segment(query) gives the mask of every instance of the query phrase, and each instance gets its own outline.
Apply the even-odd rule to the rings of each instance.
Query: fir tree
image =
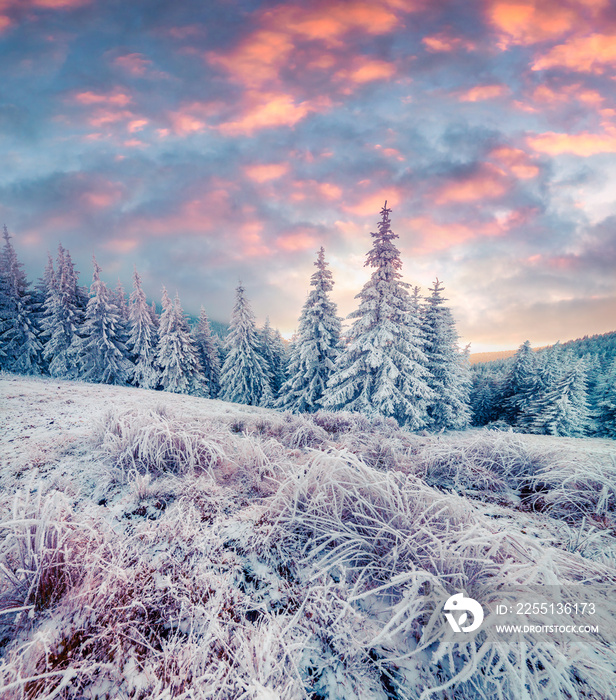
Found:
[[[437,278],[431,289],[432,294],[427,299],[427,304],[423,313],[422,326],[426,343],[425,350],[428,360],[427,365],[429,372],[428,384],[433,391],[433,398],[429,404],[428,411],[430,426],[435,430],[462,429],[468,426],[470,419],[469,394],[470,388],[470,377],[463,368],[464,359],[458,348],[458,336],[450,309],[444,305],[446,299],[442,297],[443,287]]]
[[[606,372],[598,382],[597,387],[597,391],[598,399],[596,403],[597,435],[601,436],[616,439],[616,358]]]
[[[215,338],[212,333],[207,315],[204,308],[201,307],[199,319],[193,330],[194,343],[203,373],[207,381],[208,393],[209,398],[216,398],[220,390],[220,367],[218,351],[218,346]]]
[[[267,373],[266,364],[259,351],[259,339],[255,325],[255,318],[245,294],[241,281],[236,290],[236,301],[232,314],[226,344],[228,353],[221,372],[221,391],[218,397],[224,400],[251,405],[270,405],[272,398]]]
[[[286,379],[286,354],[281,335],[277,329],[272,329],[269,318],[268,316],[264,326],[260,333],[260,353],[265,361],[272,396],[274,399],[279,396],[280,390]]]
[[[113,296],[113,300],[115,303],[121,320],[128,325],[129,317],[129,309],[124,288],[120,280],[118,280],[115,292]]]
[[[512,425],[517,423],[518,417],[531,402],[536,388],[537,366],[535,354],[530,343],[527,339],[517,350],[510,370],[503,383],[500,396],[501,411],[502,417]]]
[[[357,297],[360,301],[359,309],[348,316],[355,320],[349,332],[348,343],[336,362],[336,368],[329,381],[327,392],[322,402],[323,407],[330,410],[348,410],[393,417],[401,424],[416,429],[425,426],[427,405],[433,394],[427,383],[428,374],[425,368],[426,358],[421,348],[421,341],[410,315],[410,300],[406,289],[409,285],[401,281],[399,252],[393,241],[397,236],[390,228],[390,211],[384,203],[377,233],[372,233],[373,245],[367,256],[365,265],[376,269]]]
[[[39,374],[40,370],[42,345],[39,340],[39,331],[35,322],[37,306],[30,291],[22,263],[19,262],[5,224],[3,230],[4,245],[0,259],[0,367],[9,371],[25,374]]]
[[[584,363],[581,359],[576,361],[566,358],[565,369],[555,382],[553,387],[544,393],[534,406],[534,418],[530,426],[531,431],[535,433],[572,437],[584,436],[590,428],[591,424],[587,402],[586,377]]]
[[[317,270],[311,277],[310,283],[313,288],[308,295],[300,316],[298,330],[292,342],[289,365],[289,377],[281,389],[277,407],[295,412],[313,412],[319,409],[340,351],[341,321],[337,314],[337,305],[330,300],[329,295],[334,285],[331,272],[325,259],[324,248],[320,247],[315,264]]]
[[[159,331],[159,338],[156,361],[160,371],[160,384],[163,390],[174,393],[183,393],[201,396],[207,396],[207,382],[202,372],[195,346],[192,340],[188,323],[177,294],[172,305],[165,289],[163,289],[163,312],[161,316]]]
[[[101,383],[122,385],[127,383],[132,370],[126,347],[121,336],[122,324],[118,309],[112,294],[100,277],[101,269],[93,257],[94,273],[85,318],[81,331],[81,339],[75,342],[79,355],[80,377],[86,381]]]
[[[130,381],[135,385],[147,389],[155,389],[158,382],[158,370],[155,363],[158,338],[151,316],[151,310],[147,303],[146,297],[141,286],[141,278],[135,268],[133,278],[133,291],[130,296],[129,305],[129,322],[130,332],[127,345],[134,365]]]
[[[52,376],[64,378],[74,378],[77,373],[77,363],[76,348],[79,343],[78,331],[83,321],[83,294],[78,282],[78,274],[73,265],[69,251],[59,245],[55,276],[46,298],[42,322],[43,332],[46,341],[43,351],[44,359],[48,362],[49,372]]]

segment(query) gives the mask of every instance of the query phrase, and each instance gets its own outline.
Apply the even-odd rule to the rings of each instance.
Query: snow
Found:
[[[283,700],[308,697],[347,700],[382,698],[616,698],[616,446],[612,440],[566,438],[475,430],[421,437],[399,428],[393,420],[340,412],[294,416],[263,408],[145,389],[0,374],[0,529],[0,697],[89,698]],[[557,585],[566,601],[592,595],[601,607],[600,634],[584,639],[546,639],[530,633],[517,644],[498,645],[490,635],[496,618],[487,610],[502,591],[520,590],[541,598],[548,584]],[[485,630],[452,644],[439,602],[462,589],[486,604]]]

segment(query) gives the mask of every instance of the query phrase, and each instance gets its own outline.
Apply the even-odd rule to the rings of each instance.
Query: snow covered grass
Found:
[[[435,436],[411,435],[388,421],[371,422],[362,416],[342,413],[295,416],[251,407],[144,390],[9,376],[0,377],[0,400],[7,428],[0,437],[0,696],[8,700],[69,698],[155,700],[216,698],[232,700],[479,698],[616,699],[616,602],[615,445],[609,441],[561,439],[482,430]],[[495,641],[493,604],[525,595],[540,599],[547,587],[569,603],[592,599],[601,610],[600,633],[581,639],[525,633],[513,645]],[[487,616],[480,631],[453,642],[441,608],[445,598],[460,590],[482,602]],[[563,624],[586,623],[571,613],[558,620]]]

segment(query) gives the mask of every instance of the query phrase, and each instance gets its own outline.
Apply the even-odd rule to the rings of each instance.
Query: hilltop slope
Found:
[[[616,660],[616,450],[613,441],[550,438],[479,430],[440,436],[413,436],[388,421],[375,422],[347,413],[292,416],[257,408],[145,390],[4,375],[0,380],[2,417],[0,490],[0,693],[3,698],[124,698],[331,699],[444,698],[614,698]],[[570,606],[557,619],[561,625],[600,623],[598,632],[577,636],[528,632],[496,639],[497,603],[544,599],[549,593]],[[478,633],[453,637],[443,615],[443,601],[460,590],[482,602],[485,620]],[[574,612],[572,604],[592,601],[598,612],[594,619]]]

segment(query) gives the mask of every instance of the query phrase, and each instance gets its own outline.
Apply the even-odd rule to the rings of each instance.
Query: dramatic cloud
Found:
[[[141,270],[148,293],[158,300],[162,284],[179,293],[186,310],[195,315],[203,303],[213,319],[227,322],[237,281],[241,276],[261,323],[266,313],[288,336],[294,329],[309,283],[316,251],[323,244],[335,279],[334,297],[344,315],[356,308],[355,296],[371,271],[363,265],[385,200],[391,208],[406,279],[426,291],[436,276],[444,281],[463,339],[477,351],[497,346],[516,347],[527,338],[537,344],[613,329],[614,303],[616,148],[616,13],[610,0],[495,0],[466,4],[404,0],[238,1],[233,7],[221,2],[135,0],[122,6],[100,0],[0,0],[0,146],[3,155],[0,182],[0,224],[6,222],[31,279],[42,275],[47,250],[68,246],[87,284],[94,253],[112,285],[119,276],[128,290],[134,264]]]

